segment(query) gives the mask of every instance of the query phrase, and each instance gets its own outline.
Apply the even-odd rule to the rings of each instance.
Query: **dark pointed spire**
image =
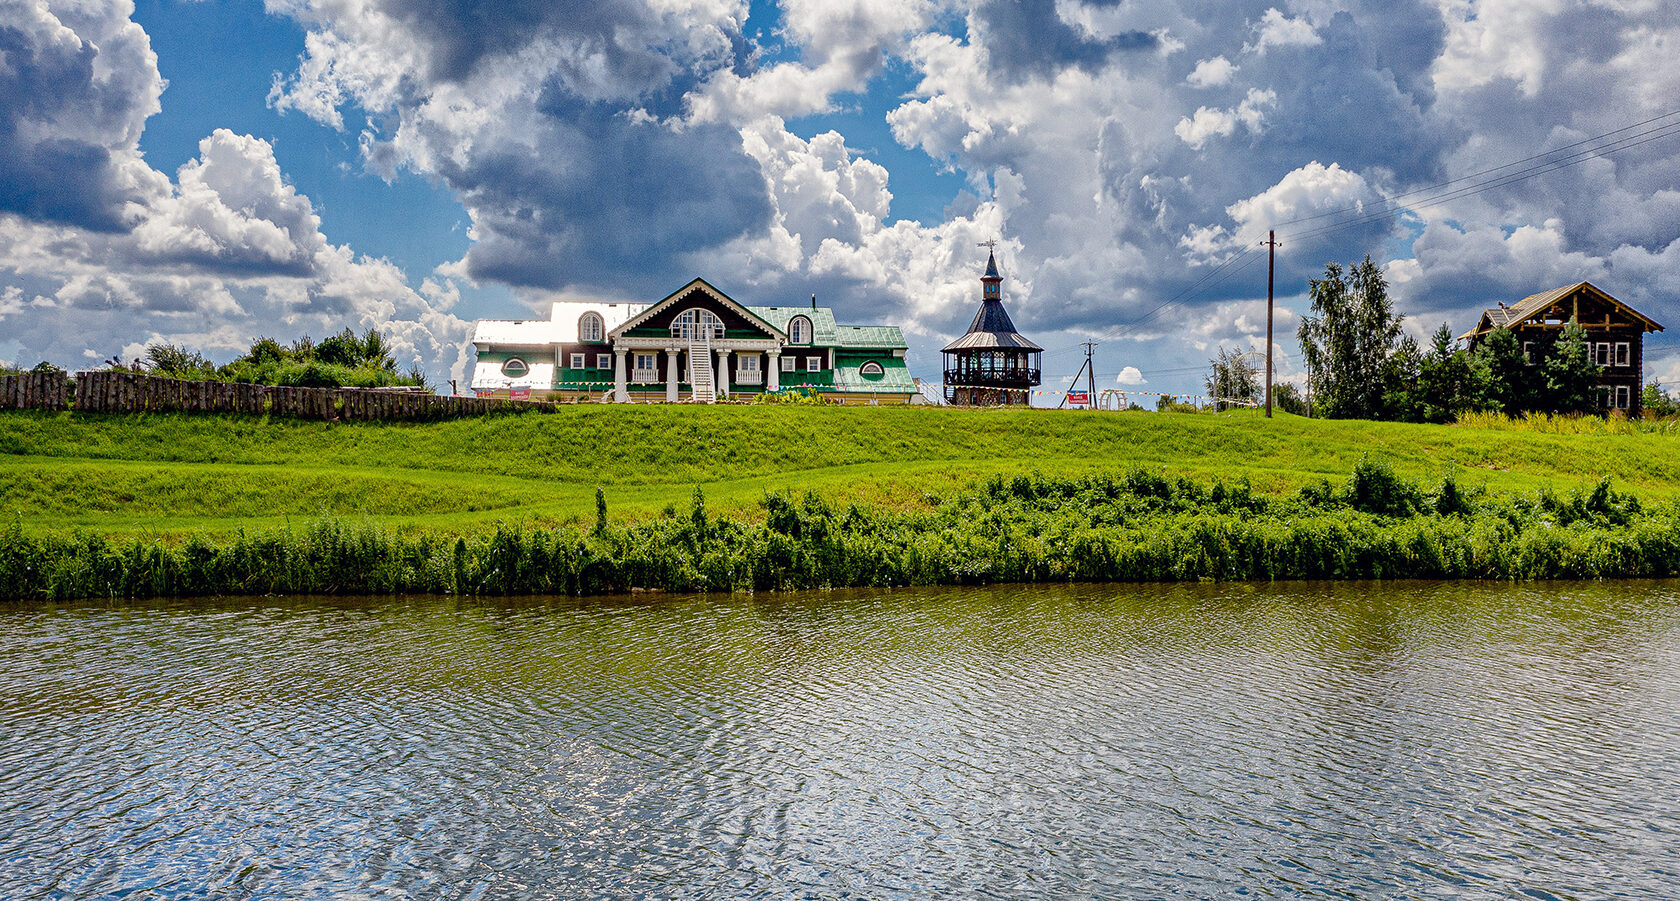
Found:
[[[966,334],[945,347],[944,352],[989,348],[1015,349],[1036,352],[1043,349],[1019,334],[1001,299],[1001,276],[998,271],[994,253],[989,253],[987,267],[981,279],[983,285],[982,302]],[[985,242],[981,246],[988,246],[993,242]]]

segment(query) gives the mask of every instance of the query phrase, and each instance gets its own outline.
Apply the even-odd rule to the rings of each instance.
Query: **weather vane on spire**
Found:
[[[987,247],[989,251],[995,251],[995,248],[999,242],[994,239],[989,239],[989,240],[978,242],[977,246]]]

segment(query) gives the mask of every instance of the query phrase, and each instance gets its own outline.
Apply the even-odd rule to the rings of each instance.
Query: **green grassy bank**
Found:
[[[1582,434],[1502,422],[1441,426],[1215,415],[945,409],[637,406],[581,407],[539,417],[500,417],[427,424],[339,424],[214,417],[0,413],[0,598],[422,591],[493,593],[786,588],[1011,581],[1427,577],[1515,578],[1656,576],[1680,573],[1680,459],[1673,434],[1629,428]]]
[[[993,475],[1078,476],[1141,470],[1205,481],[1246,479],[1261,495],[1283,495],[1322,479],[1343,480],[1366,453],[1408,478],[1433,481],[1449,473],[1468,488],[1524,492],[1588,488],[1602,476],[1647,501],[1673,500],[1680,491],[1680,455],[1667,434],[1559,434],[1512,430],[1492,424],[1477,427],[1310,420],[1283,415],[1268,421],[1250,411],[1213,415],[917,408],[583,406],[540,417],[499,417],[426,424],[341,424],[178,415],[111,417],[0,412],[0,521],[31,535],[83,532],[179,541],[190,535],[225,537],[243,531],[285,529],[330,517],[405,534],[471,535],[506,523],[537,528],[594,521],[596,487],[605,489],[613,524],[640,522],[685,505],[698,485],[714,511],[753,519],[766,491],[811,491],[833,503],[857,502],[894,510],[927,510],[929,495],[945,495]]]
[[[1451,476],[1426,489],[1366,460],[1341,486],[1322,481],[1285,496],[1258,495],[1246,482],[1202,484],[1137,470],[1121,477],[997,477],[914,510],[831,504],[814,494],[764,494],[756,519],[740,519],[713,514],[698,488],[685,510],[621,527],[600,516],[593,526],[548,529],[508,526],[453,539],[432,533],[405,535],[376,527],[324,520],[301,529],[244,534],[221,540],[195,536],[180,544],[96,536],[28,536],[15,526],[0,533],[0,600],[310,593],[597,594],[644,588],[701,591],[1009,582],[1433,578],[1489,579],[1666,577],[1680,573],[1680,511],[1672,502],[1655,511],[1601,481],[1588,491],[1518,495],[1465,490]]]

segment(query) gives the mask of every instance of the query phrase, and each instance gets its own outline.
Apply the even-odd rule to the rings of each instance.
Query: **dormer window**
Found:
[[[587,312],[579,319],[579,340],[585,342],[604,342],[604,324],[600,315],[593,312]]]
[[[501,370],[504,376],[511,378],[520,378],[527,374],[529,370],[528,364],[522,359],[518,357],[509,357],[502,365]]]
[[[884,370],[879,362],[870,361],[863,364],[859,371],[861,376],[868,378],[878,378],[884,376]]]
[[[788,331],[791,344],[810,344],[812,340],[812,326],[810,320],[803,316],[796,316],[790,322]]]

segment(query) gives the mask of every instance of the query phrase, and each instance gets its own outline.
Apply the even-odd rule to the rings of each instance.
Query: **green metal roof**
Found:
[[[831,308],[793,305],[789,306],[747,306],[746,309],[787,334],[790,321],[797,316],[804,316],[811,321],[813,328],[813,346],[834,346],[837,326]]]
[[[786,333],[792,319],[797,316],[805,316],[811,321],[814,332],[812,346],[819,347],[885,349],[907,349],[908,345],[897,326],[837,326],[831,307],[788,306],[752,306],[747,309]]]
[[[837,346],[843,348],[894,349],[907,349],[908,346],[899,328],[895,326],[837,326]]]
[[[837,359],[833,369],[832,388],[837,391],[890,394],[910,394],[916,391],[914,382],[903,359],[889,355],[875,356],[862,356],[849,355]],[[859,370],[868,362],[880,363],[884,373],[879,376],[863,376]]]

